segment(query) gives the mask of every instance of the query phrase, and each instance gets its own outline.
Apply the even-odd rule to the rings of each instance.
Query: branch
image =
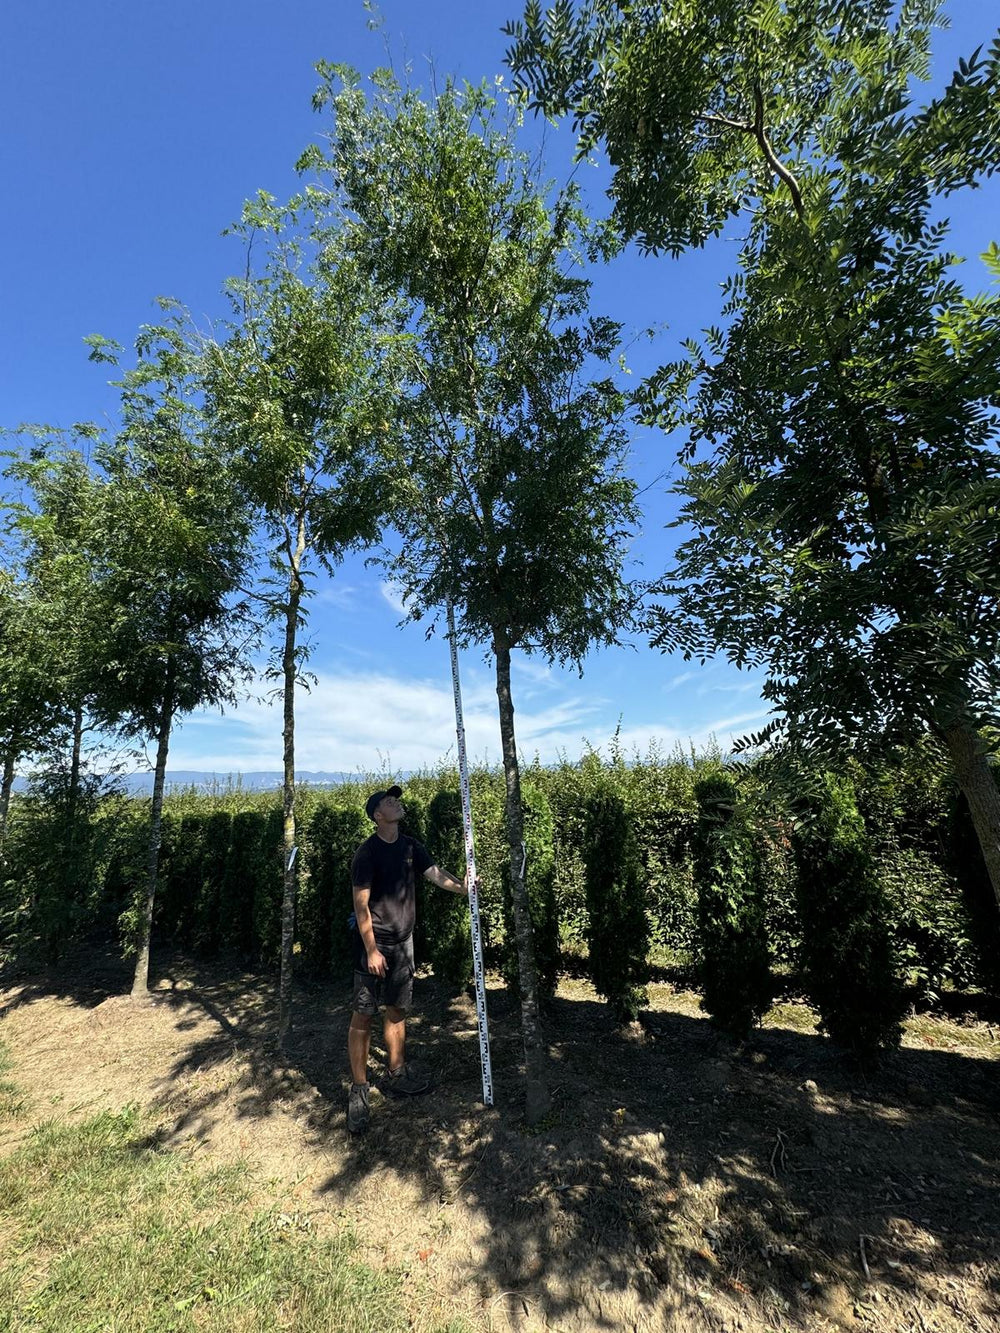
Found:
[[[752,134],[756,131],[753,124],[736,120],[720,115],[703,113],[696,116],[695,120],[710,124],[714,124],[736,129],[742,132]]]
[[[759,82],[755,80],[753,90],[755,113],[752,131],[770,167],[789,188],[797,215],[801,221],[804,215],[803,203],[800,189],[796,179],[790,171],[778,158],[765,132],[763,96]]]

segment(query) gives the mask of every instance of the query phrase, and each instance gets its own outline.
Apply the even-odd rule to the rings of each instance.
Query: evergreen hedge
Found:
[[[823,797],[792,808],[772,787],[767,765],[724,766],[718,756],[602,760],[596,752],[549,769],[533,764],[524,779],[529,886],[543,992],[551,993],[563,950],[612,990],[603,953],[611,909],[587,874],[584,857],[605,802],[635,841],[623,882],[637,883],[652,957],[660,964],[700,954],[709,1010],[737,1029],[757,1020],[767,985],[758,935],[761,900],[771,960],[791,979],[802,969],[832,1032],[859,1048],[891,1042],[898,988],[904,982],[911,999],[931,1002],[947,987],[975,984],[1000,995],[1000,918],[968,815],[939,750],[931,743],[874,770],[851,769],[850,800],[840,779],[810,780]],[[127,948],[145,880],[149,800],[98,795],[96,783],[86,782],[71,835],[59,774],[14,798],[0,868],[0,957],[54,957],[91,928],[119,926]],[[171,793],[166,800],[154,936],[203,953],[235,957],[245,966],[277,967],[281,892],[281,818],[278,793],[231,790],[211,794]],[[298,863],[297,963],[316,975],[346,975],[350,966],[350,863],[357,845],[373,830],[362,809],[371,782],[323,790],[302,787],[297,795]],[[471,775],[486,961],[516,988],[502,772],[479,769]],[[456,773],[447,770],[406,781],[407,831],[425,842],[435,860],[461,875],[464,864]],[[465,902],[420,882],[417,955],[454,983],[468,980],[471,964]],[[869,1036],[853,1034],[851,1015],[837,1019],[834,991],[845,989],[843,968],[867,975],[877,995],[885,980],[889,1018]],[[708,784],[721,780],[738,819],[729,829],[707,817]],[[793,814],[804,821],[792,836]]]
[[[837,1044],[865,1057],[899,1044],[905,1001],[891,945],[888,901],[875,870],[871,847],[857,804],[854,787],[850,780],[827,773],[803,805],[794,843],[798,874],[797,894],[802,933],[802,968],[807,995],[820,1014],[822,1026]]]
[[[422,954],[428,958],[435,975],[456,986],[467,985],[473,978],[470,920],[467,899],[440,889],[421,880],[418,887],[418,922],[422,935]],[[426,847],[434,863],[459,876],[464,873],[465,861],[463,822],[460,791],[445,788],[436,792],[427,809]]]
[[[551,998],[555,992],[559,959],[559,926],[555,892],[555,861],[552,811],[547,796],[532,782],[524,781],[521,785],[528,902],[531,921],[539,996],[543,1001]],[[511,869],[508,849],[505,844],[500,870],[503,908],[503,933],[499,952],[498,965],[505,984],[515,995],[520,995],[519,970],[511,888]]]
[[[703,1007],[721,1028],[743,1039],[770,1009],[775,989],[769,949],[760,841],[746,808],[742,806],[734,777],[722,769],[698,779],[693,790],[699,808],[693,850],[697,906],[697,955]]]
[[[588,940],[591,978],[596,989],[607,1001],[620,1024],[637,1020],[641,1008],[648,1004],[648,924],[646,912],[644,868],[634,827],[621,796],[607,783],[590,794],[585,807],[585,837],[583,849],[588,917]]]
[[[316,974],[334,973],[349,976],[353,968],[353,946],[348,922],[353,909],[351,866],[356,849],[371,834],[373,826],[361,808],[318,803],[300,838],[302,844],[297,913],[297,935],[300,942],[302,964]]]

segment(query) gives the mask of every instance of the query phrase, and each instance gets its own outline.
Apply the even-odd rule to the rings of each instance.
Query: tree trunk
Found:
[[[0,783],[0,847],[2,847],[5,838],[15,767],[15,744],[12,742],[5,755],[2,776]]]
[[[296,641],[299,611],[302,595],[301,561],[305,546],[305,514],[299,514],[295,546],[289,548],[289,589],[282,660],[283,680],[283,881],[278,1031],[277,1035],[279,1047],[284,1047],[291,1033],[292,1019],[292,995],[297,876],[292,859],[296,833],[295,808],[295,727]]]
[[[68,796],[68,803],[71,835],[72,839],[76,809],[79,795],[83,725],[83,706],[78,706],[74,709],[70,776]]]
[[[942,734],[950,755],[955,775],[969,805],[970,812],[996,899],[1000,911],[1000,793],[991,767],[987,759],[986,747],[976,729],[967,722],[959,722],[942,729]]]
[[[510,683],[510,649],[505,633],[494,629],[493,642],[496,665],[496,680],[506,791],[505,811],[510,857],[510,879],[516,936],[521,1002],[521,1015],[526,1074],[526,1120],[529,1125],[536,1124],[549,1110],[551,1103],[548,1087],[546,1054],[539,1012],[537,975],[534,958],[533,939],[526,879],[526,856],[523,835],[523,814]]]
[[[161,839],[162,811],[166,768],[173,709],[172,677],[168,673],[168,683],[161,711],[160,724],[157,737],[157,752],[154,776],[147,869],[147,886],[141,926],[140,948],[137,959],[131,993],[134,998],[147,995],[152,922]]]

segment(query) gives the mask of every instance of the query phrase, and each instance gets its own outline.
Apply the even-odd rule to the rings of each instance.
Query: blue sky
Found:
[[[385,62],[383,39],[389,39],[395,63],[412,62],[414,83],[426,83],[428,66],[475,81],[504,72],[502,23],[518,13],[517,0],[384,1],[384,32],[371,33],[361,0],[290,0],[281,6],[259,0],[174,0],[166,5],[126,0],[9,0],[0,19],[0,173],[5,203],[0,216],[0,425],[111,419],[116,402],[102,369],[88,364],[82,338],[95,331],[129,345],[139,325],[155,318],[154,298],[167,294],[185,303],[202,326],[224,315],[221,281],[242,266],[236,243],[220,234],[258,188],[284,198],[297,188],[293,162],[324,125],[311,109],[317,59],[345,61],[365,72]],[[397,628],[401,609],[377,571],[351,559],[332,580],[317,577],[309,630],[318,685],[298,702],[298,765],[302,770],[407,771],[454,757],[454,727],[447,643],[415,626]],[[737,672],[721,661],[702,667],[637,647],[588,658],[582,678],[522,656],[514,665],[518,742],[526,758],[577,758],[587,744],[604,749],[618,725],[627,750],[717,739],[722,746],[765,718],[758,675]],[[735,255],[731,241],[675,261],[630,255],[594,273],[593,307],[634,329],[665,325],[654,346],[640,342],[630,357],[636,378],[674,355],[680,340],[717,318],[720,283]],[[222,772],[280,767],[280,708],[250,699],[233,712],[190,716],[174,734],[170,768]],[[632,553],[647,578],[666,567],[677,534],[664,530],[676,507],[660,477],[672,468],[674,446],[662,433],[635,431],[632,468],[645,490],[645,516]],[[497,763],[500,751],[491,665],[472,651],[462,661],[470,755]],[[951,244],[970,259],[965,280],[980,286],[977,257],[1000,232],[1000,181],[957,203]],[[949,5],[953,27],[935,42],[934,83],[996,29],[984,5]],[[546,131],[555,176],[572,148],[569,128]]]

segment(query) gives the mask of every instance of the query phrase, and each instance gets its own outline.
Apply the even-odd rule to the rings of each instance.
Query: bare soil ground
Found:
[[[435,1071],[435,1092],[407,1102],[373,1096],[373,1127],[362,1141],[346,1133],[348,987],[302,982],[296,990],[293,1042],[283,1055],[273,1044],[278,999],[274,979],[162,952],[154,957],[151,1000],[128,999],[129,970],[112,955],[90,948],[52,974],[0,978],[0,1035],[15,1061],[11,1076],[28,1093],[28,1111],[0,1139],[5,1154],[40,1120],[75,1119],[134,1101],[152,1108],[165,1140],[213,1163],[244,1160],[293,1217],[320,1229],[352,1226],[366,1262],[402,1270],[414,1329],[427,1330],[460,1316],[474,1329],[590,1333],[597,1330],[891,1330],[895,1333],[968,1333],[1000,1329],[1000,1033],[985,1021],[920,1017],[909,1022],[904,1047],[873,1074],[852,1069],[820,1035],[803,1005],[783,1005],[749,1046],[737,1048],[714,1032],[691,994],[658,985],[640,1029],[622,1033],[586,983],[565,977],[547,1021],[555,1093],[553,1112],[542,1129],[529,1133],[522,1124],[519,1013],[498,983],[488,990],[497,1105],[483,1109],[474,1004],[428,977],[418,978],[408,1054]]]

